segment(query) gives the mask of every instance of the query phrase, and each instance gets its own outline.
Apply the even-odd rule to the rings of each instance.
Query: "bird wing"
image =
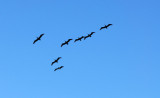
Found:
[[[59,58],[58,56],[57,61],[62,58],[60,56]]]
[[[65,66],[61,66],[60,69],[64,67]]]
[[[38,37],[40,38],[45,34],[42,34]]]
[[[108,24],[108,26],[112,25],[113,24]]]
[[[72,40],[74,39],[68,39],[67,43],[68,42]]]
[[[79,38],[81,38],[81,39],[85,37],[83,36]]]
[[[106,27],[101,27],[100,30],[104,29]]]
[[[96,32],[91,32],[91,35],[95,33]]]
[[[63,44],[62,42],[61,47],[66,44],[64,42]]]
[[[33,43],[34,45],[36,41],[37,43],[38,39],[37,39],[36,40],[35,39]]]
[[[51,67],[55,62],[55,61],[51,63]]]
[[[74,42],[78,41],[78,38],[77,40],[76,38]]]
[[[58,69],[56,68],[54,71],[56,71]]]
[[[87,35],[86,37],[85,35],[84,40],[89,37]]]
[[[105,27],[107,28],[113,24],[109,24]]]

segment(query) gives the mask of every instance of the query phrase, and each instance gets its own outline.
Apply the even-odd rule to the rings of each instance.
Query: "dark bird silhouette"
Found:
[[[95,32],[91,32],[91,33],[84,37],[84,40],[87,38],[92,36]]]
[[[68,46],[68,43],[72,40],[74,39],[68,39],[68,40],[61,44],[61,48],[62,46],[67,44]]]
[[[55,70],[53,71],[55,71],[64,67],[65,66],[61,66],[57,68],[55,68]]]
[[[41,40],[41,37],[45,34],[41,34],[39,37],[38,36],[36,40],[34,40],[33,44],[34,44],[39,40]]]
[[[107,24],[109,25],[105,25],[105,26],[100,28],[100,30],[105,29],[106,27],[106,29],[113,24]]]
[[[82,37],[83,38],[85,37],[83,36],[81,37],[77,39],[76,38],[74,42],[79,41],[81,41]]]
[[[61,57],[58,57],[56,60],[51,63],[51,67],[54,63],[58,63],[59,59],[61,59]]]
[[[92,33],[88,34],[88,37],[90,37],[96,32],[90,32]]]

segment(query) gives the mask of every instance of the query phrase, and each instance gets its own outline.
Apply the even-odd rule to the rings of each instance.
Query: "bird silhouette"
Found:
[[[90,37],[96,32],[90,32],[92,33],[88,34],[88,37]]]
[[[57,68],[55,68],[55,70],[53,71],[55,71],[64,67],[65,66],[61,66]]]
[[[41,40],[41,37],[45,34],[41,34],[39,37],[38,36],[36,40],[34,40],[33,44],[34,44],[39,40]]]
[[[91,32],[91,33],[84,37],[84,40],[87,38],[92,36],[95,32]]]
[[[61,57],[58,57],[56,60],[51,63],[51,67],[54,63],[58,63],[59,59],[61,59]]]
[[[61,44],[61,48],[62,46],[67,44],[68,46],[68,43],[72,40],[74,39],[68,39],[68,40]]]
[[[106,27],[106,29],[113,24],[107,24],[109,25],[105,25],[105,26],[100,28],[100,30],[105,29]]]
[[[81,41],[82,37],[83,38],[85,37],[83,36],[81,37],[77,39],[76,38],[74,42],[79,41]]]

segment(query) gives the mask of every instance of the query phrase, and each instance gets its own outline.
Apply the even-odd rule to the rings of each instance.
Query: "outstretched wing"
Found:
[[[79,38],[81,39],[85,37],[83,36],[81,37]]]
[[[60,56],[59,58],[58,56],[57,61],[62,58]]]
[[[68,39],[67,43],[68,42],[72,40],[74,39]]]
[[[39,38],[41,38],[44,34],[44,33],[40,35]]]
[[[60,69],[64,67],[65,66],[61,66]]]
[[[34,44],[39,40],[37,39],[35,40],[34,40],[33,44]]]
[[[58,69],[56,68],[54,71],[56,71]]]
[[[76,38],[74,42],[78,41],[78,38],[77,40]]]
[[[113,24],[109,24],[106,26],[111,26]]]
[[[51,67],[55,62],[57,61],[54,61],[51,63]]]
[[[85,35],[84,40],[89,37],[87,35],[86,37]]]
[[[95,33],[96,32],[91,32],[91,35]]]
[[[104,29],[106,27],[101,27],[100,30]]]
[[[106,29],[110,26],[113,24],[108,24],[106,27]]]
[[[61,47],[66,44],[64,42],[63,44],[62,42]]]

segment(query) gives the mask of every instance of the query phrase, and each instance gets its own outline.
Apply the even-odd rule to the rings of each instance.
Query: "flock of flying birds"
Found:
[[[83,36],[78,38],[74,40],[74,42],[81,41],[83,38],[84,40],[92,36],[95,32],[92,32],[86,36]],[[68,40],[61,44],[61,47],[65,46],[63,45],[68,45],[68,43],[72,40],[74,39],[68,39]],[[38,37],[36,38],[38,39],[34,40],[33,44],[35,44],[38,40],[42,40],[41,39],[44,34],[42,34]],[[63,57],[59,57],[51,63],[51,66],[56,63],[58,63],[58,61]],[[105,25],[105,26],[100,28],[100,30],[105,29],[106,29],[113,24],[107,24],[109,25]],[[55,68],[54,71],[58,70],[63,68],[65,66],[62,66]]]

